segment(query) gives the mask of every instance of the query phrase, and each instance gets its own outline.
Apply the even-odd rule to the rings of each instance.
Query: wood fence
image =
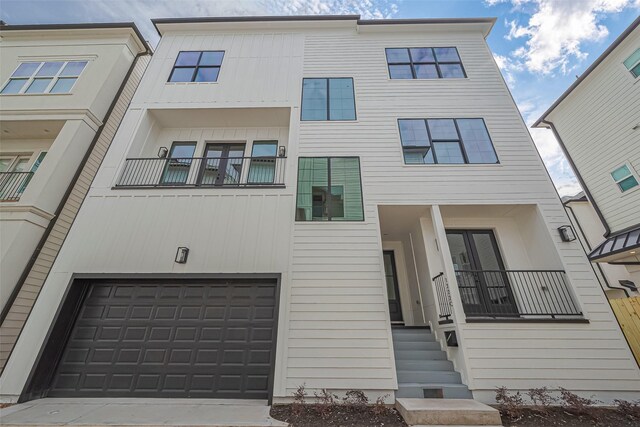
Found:
[[[615,299],[611,299],[610,302],[614,312],[630,345],[632,351],[638,363],[640,364],[640,297],[636,297]]]

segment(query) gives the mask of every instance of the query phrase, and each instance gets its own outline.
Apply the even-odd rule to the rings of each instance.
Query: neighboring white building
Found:
[[[579,238],[587,254],[591,252],[595,246],[601,243],[605,230],[595,210],[587,198],[583,191],[572,197],[563,197],[563,202],[568,215],[571,220],[578,238]],[[637,287],[633,284],[630,274],[625,266],[605,263],[600,263],[594,262],[592,264],[602,287],[609,299],[621,298],[638,295]]]
[[[546,127],[552,130],[568,158],[589,201],[595,210],[604,228],[603,237],[597,242],[593,242],[589,257],[594,262],[624,266],[631,282],[640,287],[640,18],[637,18],[613,43],[560,97],[535,123],[533,127]]]
[[[640,373],[579,241],[563,242],[557,229],[570,223],[485,40],[495,19],[362,20],[355,16],[166,19],[153,21],[162,37],[140,85],[0,379],[1,396],[6,400],[56,396],[236,397],[287,400],[302,383],[310,391],[326,388],[341,394],[350,389],[362,389],[371,395],[468,397],[493,403],[496,386],[525,390],[534,387],[564,388],[603,400],[640,398]]]
[[[0,25],[0,189],[0,373],[3,368],[85,196],[148,62],[151,51],[133,23],[111,23],[106,24],[36,25]]]
[[[56,216],[67,191],[105,120],[107,114],[136,56],[147,51],[146,44],[133,24],[111,24],[107,25],[0,25],[0,123],[0,261],[0,307],[3,311],[45,231]]]

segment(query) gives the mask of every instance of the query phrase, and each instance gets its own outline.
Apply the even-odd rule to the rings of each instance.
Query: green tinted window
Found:
[[[630,169],[627,165],[624,165],[611,172],[611,176],[619,187],[622,192],[626,191],[639,185],[637,179],[632,173]]]
[[[359,158],[355,157],[338,157],[334,158],[299,158],[296,220],[301,221],[360,221],[364,220]]]

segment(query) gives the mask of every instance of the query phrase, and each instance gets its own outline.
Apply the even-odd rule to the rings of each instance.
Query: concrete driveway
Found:
[[[180,399],[159,399],[143,398],[139,399],[121,398],[47,398],[16,405],[0,410],[0,423],[3,427],[14,426],[79,426],[83,425],[100,426],[179,426],[224,427],[241,426],[246,427],[287,426],[288,424],[275,420],[269,416],[269,408],[266,401],[254,400]]]

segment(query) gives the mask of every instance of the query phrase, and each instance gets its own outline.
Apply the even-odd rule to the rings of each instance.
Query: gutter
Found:
[[[117,103],[121,94],[125,87],[137,63],[139,57],[152,54],[149,49],[136,55],[115,96],[107,112],[104,117],[103,123],[96,132],[93,139],[66,190],[56,210],[45,231],[23,271],[5,305],[0,313],[0,325],[4,322],[24,283],[35,263],[66,203],[77,182],[82,171],[95,147],[103,129],[106,123]]]
[[[588,200],[590,201],[596,212],[598,217],[603,225],[605,229],[604,237],[607,238],[611,235],[611,230],[596,202],[585,183],[567,149],[554,124],[546,119],[540,119],[539,122],[545,124],[551,129],[561,148],[580,184]]]

